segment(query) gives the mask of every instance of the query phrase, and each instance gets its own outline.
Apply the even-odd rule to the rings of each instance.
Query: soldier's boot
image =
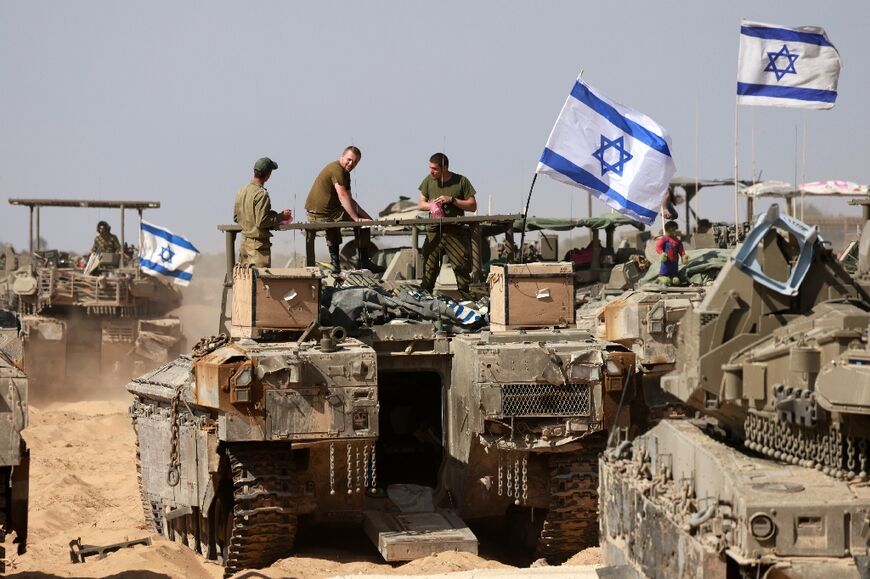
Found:
[[[338,274],[341,270],[339,248],[338,246],[328,246],[330,257],[330,263],[334,273]]]
[[[385,272],[385,268],[372,262],[369,256],[368,248],[360,247],[358,251],[358,269],[367,269],[376,274],[381,274]]]

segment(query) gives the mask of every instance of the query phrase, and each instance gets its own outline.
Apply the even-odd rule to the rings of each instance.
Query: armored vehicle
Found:
[[[466,524],[502,521],[501,528],[518,530],[516,540],[552,560],[565,559],[584,547],[597,545],[597,457],[610,430],[628,428],[635,392],[634,354],[619,344],[600,341],[586,332],[565,328],[489,332],[483,327],[470,332],[440,320],[394,320],[357,327],[353,338],[340,327],[319,327],[323,309],[318,269],[233,269],[232,335],[202,340],[191,352],[129,383],[145,516],[153,528],[213,559],[222,559],[228,573],[264,566],[291,553],[298,524],[361,526],[387,561],[411,560],[444,550],[477,551],[478,540]]]
[[[644,577],[866,577],[868,572],[870,489],[867,484],[867,449],[870,432],[870,383],[867,379],[869,307],[867,297],[840,266],[812,228],[783,214],[774,206],[758,220],[732,262],[725,266],[700,303],[691,306],[680,321],[675,370],[662,378],[662,389],[700,412],[702,420],[664,420],[632,442],[625,441],[600,460],[601,536],[605,562]]]
[[[7,248],[4,277],[0,278],[0,304],[18,314],[21,322],[25,369],[32,384],[42,393],[59,385],[71,391],[78,385],[91,384],[98,378],[122,384],[133,374],[142,372],[176,356],[183,345],[180,320],[164,315],[180,304],[180,291],[158,279],[140,272],[135,248],[125,243],[124,216],[127,209],[137,210],[141,219],[143,210],[159,207],[159,202],[10,199],[10,204],[28,207],[30,211],[30,248],[26,253],[16,254]],[[119,208],[121,217],[121,253],[92,254],[86,266],[83,259],[78,265],[67,253],[40,247],[40,210],[48,207]]]
[[[0,409],[0,571],[5,571],[6,555],[3,545],[7,533],[14,530],[19,555],[26,550],[27,533],[29,462],[29,451],[21,434],[27,423],[28,401],[28,382],[22,367],[22,347],[19,337],[19,325],[15,316],[10,312],[0,309],[0,391],[2,398]]]

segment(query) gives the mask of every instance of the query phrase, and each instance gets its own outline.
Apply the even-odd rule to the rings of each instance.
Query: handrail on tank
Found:
[[[417,218],[395,219],[384,218],[375,220],[328,222],[302,222],[280,225],[272,231],[304,231],[306,244],[306,266],[315,266],[314,244],[317,232],[332,229],[354,229],[364,227],[403,227],[401,231],[384,232],[388,235],[410,235],[412,247],[416,253],[420,251],[418,241],[419,227],[427,225],[452,224],[467,225],[471,227],[471,251],[473,256],[480,256],[483,239],[483,225],[503,226],[503,231],[513,247],[513,223],[523,215],[517,214],[505,214],[503,215],[489,215],[436,218]],[[224,328],[228,293],[232,286],[232,274],[235,263],[235,238],[242,229],[237,223],[217,226],[225,235],[226,272],[222,296],[220,328]],[[479,260],[472,260],[472,280],[480,277],[481,265]]]
[[[502,225],[509,240],[513,241],[513,223],[523,215],[518,214],[503,214],[501,215],[479,215],[456,217],[447,217],[439,219],[431,218],[386,219],[355,221],[345,221],[325,223],[301,222],[277,226],[276,231],[304,231],[306,238],[306,266],[315,266],[314,243],[317,232],[332,229],[353,229],[365,227],[404,227],[408,229],[392,232],[387,230],[386,235],[410,235],[413,249],[419,251],[418,236],[420,226],[445,224],[463,224],[471,226],[476,230],[471,238],[472,252],[479,251],[482,240],[482,225]],[[225,233],[227,266],[227,278],[229,281],[235,262],[235,238],[242,228],[236,224],[218,225],[219,230]]]
[[[40,227],[40,207],[92,208],[115,208],[120,209],[120,241],[122,249],[121,256],[121,266],[125,266],[123,248],[125,241],[125,209],[132,209],[138,212],[140,223],[142,218],[142,214],[145,209],[155,209],[160,208],[160,201],[93,200],[83,199],[45,199],[23,198],[9,198],[9,204],[29,207],[30,212],[29,221],[29,252],[32,258],[34,251],[39,251]],[[34,250],[34,208],[36,212],[36,247]]]

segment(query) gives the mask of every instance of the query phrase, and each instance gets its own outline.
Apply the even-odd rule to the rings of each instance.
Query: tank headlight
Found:
[[[769,539],[775,534],[776,526],[771,517],[763,513],[757,513],[751,517],[749,522],[751,534],[758,540],[763,541]]]
[[[611,376],[616,376],[621,374],[621,368],[612,360],[607,360],[605,364],[605,369],[607,374]]]

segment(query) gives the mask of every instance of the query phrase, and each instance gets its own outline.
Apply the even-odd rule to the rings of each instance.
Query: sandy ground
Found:
[[[7,573],[13,577],[179,577],[205,579],[222,577],[223,568],[207,561],[185,548],[155,535],[151,546],[139,546],[118,551],[101,560],[89,559],[83,564],[71,564],[69,554],[69,540],[80,537],[83,544],[102,545],[151,536],[144,524],[136,478],[134,437],[125,401],[85,401],[30,409],[30,422],[25,434],[32,456],[30,488],[30,536],[27,554],[15,555],[15,548],[7,543],[8,563]],[[463,553],[443,553],[395,567],[380,561],[374,548],[361,543],[345,549],[333,546],[303,546],[298,556],[280,561],[256,574],[239,574],[249,577],[294,577],[305,578],[364,575],[439,575],[456,572],[481,571],[460,576],[505,576],[500,571],[516,577],[528,575],[531,570],[514,568],[497,561]],[[553,568],[553,576],[589,576],[590,565],[601,562],[596,548],[574,556],[566,565],[577,565],[573,569]]]

